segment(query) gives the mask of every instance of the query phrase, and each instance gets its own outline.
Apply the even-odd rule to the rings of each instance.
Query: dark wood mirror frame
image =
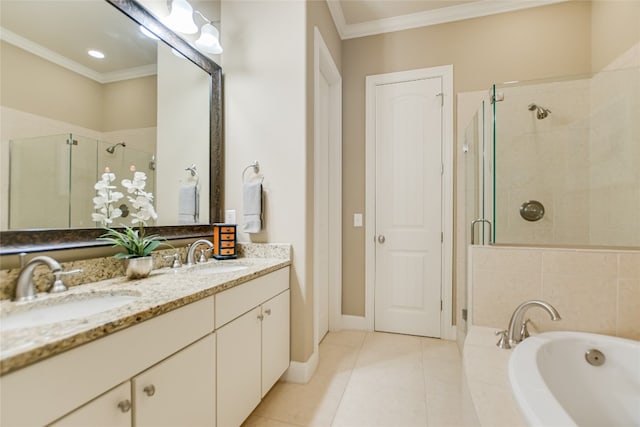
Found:
[[[178,51],[195,64],[211,75],[210,118],[210,223],[222,222],[223,200],[224,157],[222,135],[222,71],[219,65],[195,49],[188,43],[166,27],[149,12],[134,0],[105,0],[133,20],[150,30],[166,43]],[[95,239],[105,232],[100,227],[91,229],[68,229],[5,231],[0,232],[0,255],[69,249],[108,246],[108,244]],[[146,227],[150,233],[156,233],[169,240],[186,239],[212,235],[212,228],[209,224],[184,226],[168,226]]]

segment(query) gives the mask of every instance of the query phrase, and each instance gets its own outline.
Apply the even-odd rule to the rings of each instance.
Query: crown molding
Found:
[[[115,82],[123,80],[148,76],[157,74],[157,67],[155,64],[116,71],[108,73],[100,73],[52,51],[7,29],[0,27],[0,40],[3,40],[24,50],[69,70],[102,84]]]
[[[336,0],[327,0],[329,9],[339,34],[342,40],[404,30],[440,24],[508,12],[560,3],[569,0],[484,0],[411,14],[347,25],[340,1]]]

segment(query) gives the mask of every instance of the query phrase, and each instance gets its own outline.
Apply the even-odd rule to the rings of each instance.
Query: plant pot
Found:
[[[147,257],[129,258],[126,260],[125,271],[126,277],[129,279],[139,279],[143,278],[148,277],[151,272],[153,268],[153,260],[152,256],[145,256]]]

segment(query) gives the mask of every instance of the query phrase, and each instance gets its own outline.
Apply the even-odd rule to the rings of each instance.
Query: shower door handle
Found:
[[[475,245],[475,237],[474,233],[475,229],[475,225],[478,223],[487,223],[489,226],[489,244],[493,244],[492,237],[492,226],[491,221],[483,218],[479,218],[471,222],[471,245]]]

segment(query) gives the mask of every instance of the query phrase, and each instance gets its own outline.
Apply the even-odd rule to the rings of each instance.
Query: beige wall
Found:
[[[229,1],[222,3],[221,13],[224,30],[221,35],[225,52],[223,56],[224,91],[225,161],[225,209],[235,209],[240,229],[242,224],[242,186],[241,175],[244,168],[256,160],[260,162],[260,172],[264,177],[264,211],[263,232],[250,235],[240,232],[237,240],[259,242],[287,242],[292,244],[291,295],[291,358],[296,361],[306,361],[313,351],[313,295],[308,262],[307,161],[306,132],[306,11],[304,2],[278,1]]]
[[[640,2],[635,0],[624,0],[622,1],[593,1],[592,6],[592,31],[591,35],[592,55],[592,71],[596,72],[605,69],[633,66],[640,67]]]
[[[99,83],[3,41],[0,46],[0,105],[42,117],[90,129],[97,132],[152,127],[156,125],[156,76],[151,76],[104,84]]]
[[[452,64],[454,68],[454,93],[488,89],[493,82],[534,79],[562,75],[580,74],[590,71],[591,62],[590,45],[590,4],[586,2],[569,2],[550,6],[445,24],[343,41],[342,53],[343,81],[343,201],[343,284],[343,314],[364,316],[364,230],[349,226],[353,213],[365,211],[365,143],[364,139],[365,79],[367,75]]]
[[[101,84],[41,58],[5,42],[1,42],[0,67],[1,104],[15,109],[97,130],[102,130],[102,116],[103,110],[101,102],[103,94],[103,88]]]

